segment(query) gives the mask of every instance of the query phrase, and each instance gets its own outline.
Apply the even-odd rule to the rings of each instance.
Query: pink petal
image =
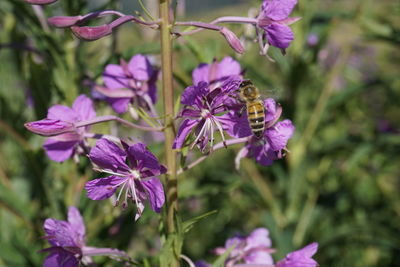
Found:
[[[43,146],[46,152],[46,153],[51,160],[58,162],[62,162],[70,158],[73,154],[75,147],[78,143],[78,141],[77,140],[69,141],[60,141],[52,138],[48,138],[45,142]]]
[[[129,62],[128,65],[129,72],[131,73],[135,80],[144,81],[149,81],[152,76],[154,71],[147,57],[140,54],[136,54],[138,55],[133,56]]]
[[[109,88],[110,89],[116,89],[129,88],[129,80],[126,76],[126,75],[121,66],[114,64],[111,64],[107,65],[103,74],[103,79],[105,86]]]
[[[62,105],[55,105],[50,108],[49,108],[47,116],[48,119],[59,120],[70,122],[74,122],[79,121],[79,117],[74,110],[69,107]]]
[[[126,158],[126,154],[124,150],[123,150],[118,146],[114,143],[106,139],[99,139],[96,144],[91,150],[89,156],[93,163],[97,164],[101,168],[106,170],[110,170],[114,172],[129,172],[129,168],[125,162]]]
[[[74,232],[76,232],[79,236],[80,240],[83,241],[85,236],[85,227],[83,219],[79,211],[76,207],[71,206],[68,210],[68,221],[72,228]]]
[[[108,176],[108,177],[96,179],[90,181],[86,183],[85,188],[87,191],[87,197],[93,200],[103,200],[109,198],[114,194],[117,189],[116,185],[120,184],[120,183],[127,178],[124,177],[112,176]]]

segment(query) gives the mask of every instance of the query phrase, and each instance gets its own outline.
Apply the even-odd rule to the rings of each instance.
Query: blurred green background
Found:
[[[174,71],[177,95],[191,83],[191,71],[201,62],[210,63],[214,57],[219,60],[228,55],[237,58],[248,77],[267,95],[276,98],[284,108],[283,117],[293,120],[297,130],[288,147],[290,152],[284,160],[277,161],[270,167],[258,166],[252,159],[244,160],[239,171],[234,170],[234,157],[240,147],[217,151],[204,163],[180,176],[179,197],[182,218],[188,219],[212,210],[219,212],[197,223],[185,239],[184,254],[195,260],[201,259],[214,260],[211,249],[223,245],[226,239],[236,233],[249,234],[255,227],[266,227],[270,230],[276,261],[293,250],[315,241],[320,245],[316,258],[321,266],[400,266],[400,108],[400,15],[400,2],[396,0],[301,0],[292,16],[301,16],[302,20],[292,25],[295,37],[284,58],[276,48],[269,51],[276,64],[259,55],[257,44],[252,42],[252,33],[238,25],[227,26],[241,37],[246,46],[246,53],[240,56],[234,54],[221,36],[213,32],[203,32],[174,42]],[[24,122],[45,118],[49,106],[58,103],[70,105],[78,94],[90,95],[89,80],[98,80],[106,64],[141,53],[150,55],[155,65],[160,66],[157,33],[132,25],[124,25],[113,35],[91,43],[76,40],[69,31],[50,28],[40,17],[59,15],[77,15],[100,9],[141,10],[137,1],[109,1],[59,0],[57,4],[36,9],[20,0],[1,0],[0,5],[0,266],[40,266],[45,256],[36,252],[47,246],[42,228],[45,218],[65,219],[67,206],[76,205],[84,216],[87,228],[87,244],[100,247],[113,247],[125,250],[135,259],[156,266],[160,244],[158,230],[159,217],[146,208],[144,216],[134,224],[132,206],[126,212],[113,207],[109,201],[90,201],[85,197],[84,183],[97,175],[92,171],[88,160],[82,157],[78,165],[70,161],[59,164],[49,160],[41,148],[44,139],[29,132],[23,126]],[[231,15],[247,16],[250,9],[257,11],[261,1],[191,1],[179,9],[179,19],[210,21],[218,16]],[[112,109],[99,101],[96,105],[98,114],[113,114]],[[162,157],[162,143],[152,143],[151,150]],[[105,258],[97,258],[99,265],[114,266],[120,265]],[[98,132],[109,133],[112,125],[95,126]],[[139,133],[127,132],[121,128],[121,135],[145,138]],[[154,1],[147,1],[150,10],[154,10]],[[318,41],[310,44],[310,36]]]

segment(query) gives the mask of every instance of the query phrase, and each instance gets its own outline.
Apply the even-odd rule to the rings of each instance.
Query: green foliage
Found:
[[[314,241],[320,244],[316,258],[321,266],[400,266],[400,193],[399,149],[400,145],[399,102],[400,96],[399,61],[399,16],[395,1],[301,1],[295,15],[303,18],[293,26],[296,38],[284,57],[277,48],[270,51],[275,63],[259,56],[257,45],[248,40],[244,56],[234,55],[222,37],[215,32],[203,32],[188,38],[178,38],[174,43],[174,74],[177,97],[191,82],[191,72],[198,64],[231,55],[240,61],[246,77],[252,79],[265,95],[276,97],[283,107],[284,117],[292,119],[296,127],[295,137],[291,140],[287,157],[268,167],[257,166],[252,160],[243,160],[240,171],[234,171],[234,158],[240,147],[216,151],[200,165],[179,176],[179,198],[181,218],[195,218],[177,223],[178,233],[163,241],[158,226],[159,218],[147,208],[139,221],[135,223],[133,207],[125,211],[114,207],[107,201],[97,202],[88,200],[83,189],[85,182],[96,177],[83,157],[78,165],[70,161],[60,164],[48,161],[41,147],[43,139],[26,131],[22,123],[45,117],[48,107],[56,103],[71,104],[77,95],[91,92],[86,81],[99,79],[105,65],[122,57],[127,60],[135,53],[156,54],[160,52],[160,43],[143,37],[137,28],[125,25],[117,34],[92,43],[83,43],[74,38],[69,30],[46,29],[40,22],[30,6],[21,1],[7,0],[0,3],[0,157],[0,266],[40,266],[45,256],[37,251],[47,247],[42,227],[45,218],[65,219],[67,207],[74,204],[82,211],[87,227],[87,242],[90,246],[113,247],[127,251],[130,256],[144,266],[155,266],[168,263],[169,249],[193,259],[205,259],[221,267],[227,253],[217,258],[209,252],[214,248],[223,245],[226,239],[238,232],[248,235],[255,227],[268,227],[276,251],[273,257],[278,261],[287,253]],[[62,7],[68,15],[78,15],[93,10],[85,0],[58,0],[63,2],[44,8],[46,17],[58,14]],[[195,15],[207,22],[218,16],[233,14],[228,8]],[[317,33],[320,41],[313,48],[306,44],[309,33]],[[99,258],[95,261],[101,266],[120,266],[107,258]],[[232,8],[237,15],[245,15],[250,4]],[[103,103],[97,103],[98,114],[106,114],[112,111]],[[162,143],[151,144],[153,152],[162,156]],[[101,1],[107,3],[97,9],[112,8],[116,1]],[[184,151],[184,160],[189,163],[195,155]],[[108,133],[108,126],[95,126],[100,133]],[[135,137],[144,141],[145,136],[135,133]],[[164,243],[164,251],[160,251],[160,243]]]

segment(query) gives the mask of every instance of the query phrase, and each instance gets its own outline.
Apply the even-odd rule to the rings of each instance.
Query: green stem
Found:
[[[176,153],[172,148],[173,142],[175,137],[174,120],[174,100],[173,83],[172,60],[172,42],[170,30],[172,26],[171,24],[169,8],[170,0],[159,0],[159,8],[161,23],[160,22],[161,46],[162,72],[163,102],[164,106],[165,126],[164,132],[165,136],[165,153],[168,172],[166,176],[167,192],[167,226],[168,234],[171,235],[176,233],[175,218],[178,210],[177,191]],[[179,256],[174,252],[174,258],[170,266],[179,266]]]

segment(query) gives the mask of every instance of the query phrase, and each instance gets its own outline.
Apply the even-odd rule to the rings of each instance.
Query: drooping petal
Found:
[[[114,172],[120,172],[124,173],[129,172],[130,167],[125,164],[126,156],[126,152],[114,143],[104,138],[97,141],[96,145],[91,150],[89,156],[93,163],[106,170],[110,170]]]
[[[149,81],[152,76],[154,71],[147,57],[140,54],[136,54],[138,55],[133,56],[129,62],[128,65],[128,69],[129,71],[132,75],[135,80],[144,81]]]
[[[80,241],[82,242],[84,241],[85,233],[85,227],[83,219],[79,211],[76,207],[71,206],[68,210],[68,221],[73,231],[78,234]]]
[[[45,220],[44,226],[44,230],[46,233],[46,239],[47,237],[49,243],[54,246],[67,246],[74,247],[78,245],[74,240],[75,234],[74,230],[68,222],[50,218]]]
[[[273,20],[282,20],[287,18],[290,14],[297,3],[297,0],[264,0],[263,4],[261,10],[262,8],[263,15]]]
[[[81,95],[77,97],[72,106],[72,108],[80,118],[80,120],[87,120],[96,117],[96,113],[94,109],[93,102],[92,100],[85,95]]]
[[[239,63],[231,57],[226,57],[221,60],[218,65],[216,79],[219,79],[230,76],[237,76],[241,74],[241,68]]]
[[[274,99],[270,98],[268,98],[264,100],[265,116],[265,121],[266,123],[275,119],[277,111],[277,105]]]
[[[129,80],[126,76],[121,66],[114,64],[110,64],[108,65],[107,65],[103,74],[103,81],[106,87],[113,89],[129,88]]]
[[[69,107],[62,105],[55,105],[50,108],[49,108],[47,116],[48,119],[59,120],[69,122],[74,122],[79,121],[79,116],[74,110]]]
[[[209,77],[210,65],[205,63],[201,63],[197,68],[193,70],[192,75],[193,84],[196,85],[201,82],[210,82],[209,79]]]
[[[158,213],[160,212],[163,205],[165,201],[165,195],[164,190],[162,184],[159,180],[158,178],[153,178],[149,180],[141,182],[141,183],[147,192],[147,194],[152,210]]]
[[[74,256],[74,254],[67,251],[61,248],[56,247],[58,248],[52,248],[51,252],[50,253],[46,258],[43,264],[43,267],[78,267],[79,263],[78,259]]]
[[[314,242],[299,250],[290,253],[282,260],[278,262],[276,266],[279,267],[314,267],[318,266],[318,264],[312,257],[317,251],[318,247],[318,243]]]
[[[181,149],[187,137],[192,130],[199,122],[198,120],[193,120],[187,119],[185,120],[184,120],[180,127],[177,135],[174,141],[173,148],[174,149]]]
[[[267,141],[265,145],[259,144],[253,145],[249,145],[248,147],[249,151],[249,156],[254,157],[258,163],[264,166],[269,166],[273,163],[273,159],[271,157],[268,152],[269,152],[270,148],[268,143]]]
[[[122,181],[127,179],[126,177],[110,176],[108,176],[108,177],[96,179],[90,181],[86,183],[85,188],[87,191],[87,197],[93,200],[101,200],[109,198],[114,194],[118,187],[116,185],[120,184]]]
[[[48,138],[45,142],[43,146],[44,150],[45,149],[46,153],[51,160],[58,162],[62,162],[66,160],[72,156],[74,152],[75,147],[78,143],[80,141],[75,140],[69,141],[60,141],[52,138]]]
[[[131,98],[106,98],[107,102],[111,105],[114,111],[119,114],[125,113],[128,109]]]
[[[289,139],[291,138],[295,130],[294,126],[290,120],[287,119],[285,120],[277,123],[272,127],[266,130],[264,135],[265,135],[272,149],[272,150],[277,151],[281,150],[285,148]]]
[[[282,49],[286,49],[294,39],[294,35],[292,31],[289,26],[277,23],[272,23],[265,28],[267,36],[268,41],[271,45]]]

